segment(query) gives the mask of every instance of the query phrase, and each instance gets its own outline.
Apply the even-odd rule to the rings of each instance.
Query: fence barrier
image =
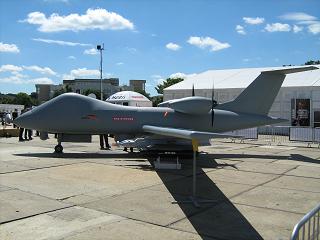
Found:
[[[310,148],[312,143],[318,144],[319,149],[320,147],[320,128],[303,127],[279,126],[265,126],[263,127],[255,128],[251,128],[226,132],[225,134],[233,135],[239,137],[237,138],[232,138],[232,142],[235,142],[238,138],[242,142],[247,139],[254,139],[264,141],[268,143],[269,145],[273,144],[282,145],[288,144],[291,142],[306,142]]]
[[[251,128],[245,129],[237,130],[226,132],[223,134],[227,134],[235,136],[240,138],[242,143],[244,140],[245,139],[258,139],[258,130],[255,126],[255,128]],[[232,141],[235,142],[235,139],[237,138],[233,138]]]
[[[290,141],[298,141],[309,142],[313,142],[314,138],[313,139],[314,132],[313,128],[303,127],[290,127],[290,131],[289,138]]]
[[[320,204],[312,210],[303,217],[295,226],[292,233],[290,240],[319,240],[320,238]]]
[[[316,142],[320,144],[320,128],[315,128],[314,131],[314,142]]]

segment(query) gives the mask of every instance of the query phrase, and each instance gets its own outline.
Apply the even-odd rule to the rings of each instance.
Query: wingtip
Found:
[[[315,70],[320,68],[319,67],[313,66],[311,66],[311,70]]]

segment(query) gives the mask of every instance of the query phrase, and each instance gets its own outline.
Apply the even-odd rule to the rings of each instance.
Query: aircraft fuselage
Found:
[[[267,116],[234,112],[230,111],[214,109],[215,116],[213,127],[211,124],[211,112],[197,115],[181,113],[169,108],[161,107],[157,108],[151,107],[132,107],[116,105],[101,101],[77,94],[68,93],[51,100],[22,115],[16,119],[16,124],[28,129],[32,129],[44,132],[55,133],[82,134],[100,134],[104,133],[121,134],[139,134],[143,133],[142,127],[145,125],[151,125],[155,126],[188,129],[197,131],[216,132],[222,132],[262,125],[277,123],[280,119],[275,119]]]

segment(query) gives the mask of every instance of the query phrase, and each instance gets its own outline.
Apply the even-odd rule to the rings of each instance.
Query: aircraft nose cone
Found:
[[[23,114],[16,118],[16,119],[12,122],[16,125],[23,128],[31,128],[32,130],[31,125],[32,125],[31,112],[27,112]]]

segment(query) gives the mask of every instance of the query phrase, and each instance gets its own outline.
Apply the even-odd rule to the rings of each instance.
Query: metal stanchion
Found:
[[[198,150],[198,142],[196,139],[192,139],[193,153],[193,166],[192,185],[192,194],[189,198],[189,200],[179,201],[172,202],[175,203],[182,204],[186,203],[187,204],[191,203],[192,204],[196,207],[199,208],[201,203],[213,203],[217,202],[217,200],[203,199],[198,198],[197,195],[196,186],[197,188],[196,179],[196,160],[197,162],[196,158]]]

